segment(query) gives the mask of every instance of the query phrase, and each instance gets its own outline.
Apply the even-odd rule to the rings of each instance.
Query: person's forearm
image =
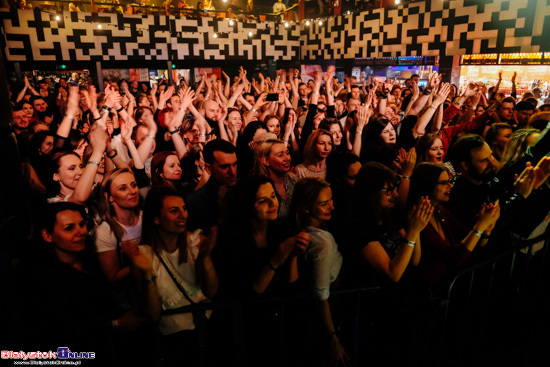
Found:
[[[148,124],[149,131],[142,143],[141,143],[137,149],[139,155],[142,161],[145,162],[149,156],[154,144],[157,132],[156,124],[152,123],[154,124]],[[151,126],[154,125],[154,128]]]
[[[96,151],[94,150],[76,186],[72,196],[71,196],[69,201],[77,203],[84,206],[91,193],[94,182],[95,176],[99,167],[99,165],[103,156],[103,152]]]
[[[421,93],[406,115],[408,116],[410,115],[417,116],[420,112],[426,103],[426,100],[427,102],[429,96],[423,93]],[[411,101],[410,105],[412,103],[412,99]]]
[[[209,298],[213,298],[216,294],[218,290],[219,283],[219,279],[212,260],[211,255],[203,256],[199,255],[197,259],[196,275],[199,284],[204,294]]]

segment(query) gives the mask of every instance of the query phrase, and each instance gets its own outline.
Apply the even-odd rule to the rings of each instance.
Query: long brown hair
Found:
[[[159,252],[164,249],[163,246],[158,227],[155,223],[155,218],[158,218],[164,205],[165,198],[172,196],[181,197],[184,201],[184,194],[177,190],[166,186],[158,186],[160,187],[151,188],[145,200],[143,213],[142,228],[142,243],[150,245],[155,251]],[[187,230],[178,235],[179,263],[183,263],[187,258]]]

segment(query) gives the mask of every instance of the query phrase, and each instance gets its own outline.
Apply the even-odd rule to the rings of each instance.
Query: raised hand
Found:
[[[67,103],[67,105],[66,114],[74,117],[78,112],[79,107],[80,97],[79,87],[75,86],[70,86],[69,89],[69,97]]]
[[[357,118],[357,130],[362,131],[364,127],[368,124],[370,116],[372,115],[372,112],[368,106],[360,106],[358,107]]]
[[[451,89],[451,85],[448,83],[444,83],[440,88],[432,104],[436,106],[436,107],[442,104],[446,99]]]

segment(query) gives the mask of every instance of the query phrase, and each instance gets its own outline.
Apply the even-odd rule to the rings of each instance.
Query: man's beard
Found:
[[[490,167],[492,168],[487,168],[487,169],[480,173],[472,171],[473,172],[469,172],[471,177],[479,181],[485,182],[490,180],[491,179],[495,176],[496,171],[494,167]]]

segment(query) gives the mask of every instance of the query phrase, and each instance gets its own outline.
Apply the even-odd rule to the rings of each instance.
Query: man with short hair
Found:
[[[51,124],[54,118],[53,113],[49,108],[48,104],[43,96],[31,96],[30,102],[32,105],[39,120],[49,125]]]
[[[515,107],[513,117],[513,121],[515,122],[512,126],[514,130],[520,129],[527,128],[529,119],[534,113],[534,107],[530,102],[526,101],[520,101]]]
[[[210,99],[203,102],[203,114],[205,119],[211,127],[214,134],[219,137],[219,132],[218,117],[220,109],[219,104],[215,101]]]
[[[496,112],[497,112],[498,116],[499,116],[500,122],[513,123],[515,103],[515,100],[511,97],[507,97],[502,100],[502,101]]]
[[[18,110],[13,110],[13,125],[16,135],[21,135],[19,134],[27,133],[29,124],[28,118],[22,109]]]
[[[222,212],[222,206],[225,201],[228,191],[236,184],[237,176],[237,159],[235,146],[225,140],[219,139],[210,141],[206,144],[203,153],[205,164],[205,168],[210,177],[208,181],[204,186],[187,196],[186,202],[189,213],[189,228],[192,230],[200,228],[207,230],[217,224]]]
[[[496,177],[495,161],[490,148],[481,136],[472,134],[459,139],[452,148],[450,152],[454,165],[460,172],[450,193],[449,201],[447,205],[454,215],[464,224],[468,226],[473,226],[483,203],[494,203],[497,199],[501,208],[501,216],[498,224],[501,229],[511,225],[517,230],[514,225],[518,220],[518,216],[525,217],[531,215],[532,211],[528,213],[528,208],[534,205],[533,201],[540,200],[548,200],[548,189],[543,193],[531,194],[533,190],[541,186],[534,187],[532,182],[530,187],[528,182],[505,182]],[[533,213],[533,229],[537,227],[540,213]],[[520,173],[525,167],[525,162],[522,167],[517,167]],[[523,225],[522,232],[529,226]]]

